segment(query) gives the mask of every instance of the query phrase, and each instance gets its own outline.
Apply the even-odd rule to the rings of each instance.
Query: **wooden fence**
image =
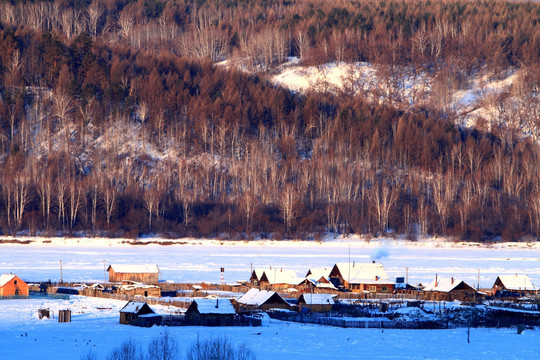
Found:
[[[307,314],[307,315],[295,313],[281,312],[268,312],[269,316],[274,319],[296,322],[348,328],[370,328],[393,329],[435,329],[448,328],[449,324],[432,321],[394,321],[381,318],[380,319],[374,318],[368,320],[364,319],[360,320],[352,318],[326,317]]]

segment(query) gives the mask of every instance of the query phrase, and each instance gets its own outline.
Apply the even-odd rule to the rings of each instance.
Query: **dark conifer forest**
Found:
[[[344,0],[0,0],[0,234],[103,236],[137,237],[147,234],[176,237],[315,239],[327,234],[403,235],[413,240],[425,236],[445,236],[455,239],[481,241],[538,239],[540,229],[540,3],[522,1],[408,0],[404,1]],[[300,93],[276,86],[269,78],[293,55],[305,66],[322,66],[329,63],[368,63],[377,68],[379,79],[398,89],[401,79],[427,73],[438,82],[426,101],[411,105],[389,90],[381,102],[355,87],[355,79],[339,91],[322,86]],[[447,88],[464,89],[471,78],[481,73],[495,77],[519,71],[519,81],[497,102],[502,114],[496,124],[461,125],[460,113],[447,104]]]

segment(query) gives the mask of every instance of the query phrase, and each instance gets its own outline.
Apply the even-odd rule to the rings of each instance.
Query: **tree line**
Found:
[[[414,8],[425,5],[426,31],[433,31],[452,14],[476,27],[488,20],[472,21],[476,17],[508,18],[500,28],[527,33],[528,40],[520,41],[508,61],[522,62],[538,31],[539,22],[517,19],[510,15],[528,10],[531,20],[540,13],[533,3],[442,2],[356,3],[342,2],[347,11],[328,11],[329,4],[305,2],[219,2],[215,3],[147,2],[36,2],[2,2],[1,7],[13,9],[11,22],[2,13],[0,36],[0,227],[5,235],[23,231],[33,234],[97,234],[113,236],[138,236],[153,232],[167,236],[315,238],[324,234],[405,234],[411,238],[430,235],[443,235],[476,240],[517,240],[540,235],[540,205],[539,148],[532,138],[501,129],[468,129],[448,120],[447,113],[438,106],[401,107],[391,102],[374,103],[359,92],[332,92],[315,89],[305,94],[295,94],[269,83],[265,74],[215,66],[214,62],[241,49],[242,39],[234,40],[234,26],[249,20],[255,28],[291,33],[283,54],[305,54],[303,61],[330,61],[319,57],[323,33],[358,31],[361,22],[350,13],[372,14],[364,20],[374,22],[356,41],[376,42],[374,32],[391,7],[395,13],[383,23],[389,37],[403,12],[415,18]],[[170,11],[182,38],[134,43],[132,37],[140,26],[146,35]],[[228,33],[225,41],[209,41],[225,48],[196,57],[186,47],[187,39]],[[67,34],[60,25],[65,8],[85,15],[82,30]],[[437,59],[428,42],[421,64],[429,69],[458,55],[444,52],[451,39],[446,39]],[[315,32],[306,27],[308,47],[300,52],[298,30],[311,18],[322,27]],[[524,86],[533,94],[539,84],[533,69],[537,63],[521,65],[529,70]],[[133,10],[133,23],[122,35],[121,13]],[[91,27],[89,12],[93,5],[101,8],[96,27]],[[32,7],[43,9],[40,26],[31,24]],[[400,53],[390,59],[412,65],[413,59]],[[485,66],[496,51],[492,49],[475,66]],[[471,36],[490,34],[475,28]],[[268,5],[260,20],[255,14]],[[350,50],[357,56],[367,48]],[[473,6],[485,9],[486,13],[471,10]],[[205,49],[199,42],[193,49]],[[266,61],[275,63],[275,54]]]

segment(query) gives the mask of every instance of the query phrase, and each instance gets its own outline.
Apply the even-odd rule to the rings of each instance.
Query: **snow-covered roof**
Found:
[[[260,306],[270,299],[277,292],[265,290],[261,290],[254,288],[251,289],[237,300],[238,303],[245,305],[256,306]]]
[[[118,288],[119,288],[123,290],[129,290],[138,289],[143,288],[141,289],[159,288],[159,287],[155,285],[151,285],[138,282],[130,281],[125,281],[126,284],[118,286]]]
[[[192,303],[195,303],[200,314],[237,314],[229,299],[217,298],[219,299],[212,299],[202,298],[200,299],[194,299]]]
[[[271,285],[278,284],[297,285],[301,283],[304,279],[297,276],[297,274],[292,270],[285,270],[281,268],[258,268],[253,270],[258,281],[261,279],[265,273],[266,277]]]
[[[299,278],[293,270],[286,270],[274,268],[270,270],[269,269],[265,270],[266,276],[270,284],[280,284],[297,285],[301,283],[305,278]]]
[[[130,301],[119,311],[122,313],[137,313],[146,303],[144,302]]]
[[[350,283],[362,283],[366,284],[373,283],[394,283],[390,281],[389,282],[389,278],[382,264],[380,263],[370,262],[372,263],[355,263],[351,264],[347,263],[337,263],[336,265],[342,277]]]
[[[335,295],[327,294],[304,294],[303,293],[302,298],[305,303],[309,305],[326,305],[330,304],[332,305],[335,303],[334,298]]]
[[[318,288],[325,289],[331,289],[336,290],[336,287],[331,283],[325,283],[319,282],[318,284],[317,282],[315,286]]]
[[[115,264],[111,264],[106,271],[108,271],[112,268],[115,273],[159,273],[159,268],[157,265],[147,264],[133,265],[119,264],[121,265]]]
[[[4,286],[5,285],[9,282],[14,278],[15,278],[15,275],[11,274],[2,274],[0,277],[0,287]]]
[[[528,275],[520,275],[516,274],[514,275],[499,275],[498,278],[502,283],[505,288],[509,290],[517,290],[536,291],[540,289],[533,285]]]
[[[432,291],[449,292],[453,290],[457,287],[462,283],[474,289],[474,288],[466,283],[462,280],[451,278],[440,278],[440,277],[436,280],[434,280],[423,288],[424,291]]]
[[[307,277],[311,279],[314,279],[318,281],[319,279],[325,277],[323,278],[329,279],[330,274],[332,269],[331,267],[324,267],[320,268],[315,268],[309,269],[309,270],[306,276]]]
[[[257,268],[252,271],[256,274],[255,275],[256,279],[259,280],[260,280],[263,275],[266,269],[267,271],[268,269],[261,268]]]

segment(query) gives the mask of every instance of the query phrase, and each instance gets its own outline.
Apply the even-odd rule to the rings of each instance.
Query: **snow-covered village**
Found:
[[[535,356],[538,351],[540,317],[538,281],[540,277],[538,243],[502,244],[490,247],[437,240],[415,243],[388,240],[330,239],[320,242],[229,242],[189,239],[173,245],[164,239],[141,239],[139,246],[122,239],[33,239],[6,240],[0,246],[0,343],[3,359],[34,359],[38,352],[43,359],[109,359],[134,337],[141,352],[160,338],[174,339],[176,358],[183,358],[200,341],[225,341],[234,349],[247,349],[252,358],[269,359],[279,356],[296,359],[369,357],[374,358],[476,358],[480,356],[521,359]]]

